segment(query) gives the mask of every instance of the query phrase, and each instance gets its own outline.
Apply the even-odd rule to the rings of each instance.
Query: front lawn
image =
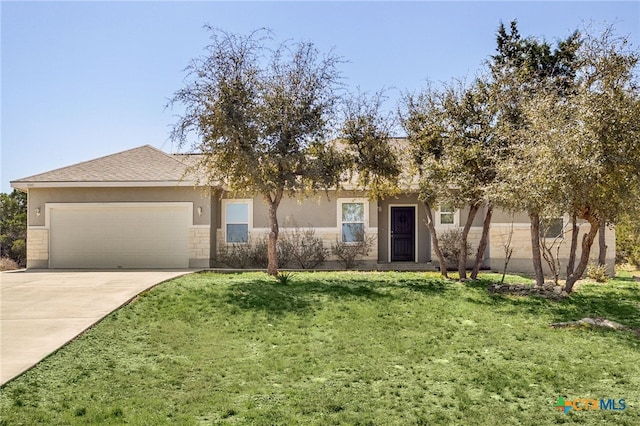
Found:
[[[484,275],[480,281],[461,283],[441,280],[437,274],[413,273],[299,273],[284,287],[261,273],[223,274],[204,273],[181,277],[149,291],[22,376],[3,387],[0,399],[1,424],[221,424],[395,424],[534,425],[562,423],[640,425],[640,339],[633,332],[583,329],[551,329],[549,323],[597,316],[640,328],[640,285],[627,274],[605,285],[585,284],[569,298],[558,303],[535,297],[490,296],[485,286],[500,275]],[[559,397],[626,400],[625,411],[570,411],[565,415],[554,407]],[[523,282],[521,277],[509,277],[514,282]]]

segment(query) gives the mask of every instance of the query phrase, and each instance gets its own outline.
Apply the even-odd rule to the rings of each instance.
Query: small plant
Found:
[[[368,255],[372,248],[376,237],[373,235],[365,235],[364,231],[360,231],[355,237],[355,242],[344,242],[337,238],[331,247],[331,252],[344,264],[346,269],[354,269],[358,264],[362,258]]]
[[[452,263],[457,265],[461,252],[462,232],[458,229],[451,229],[443,232],[439,237],[440,250],[448,263]],[[467,241],[466,250],[466,254],[470,256],[471,250],[471,246]]]
[[[295,275],[295,273],[291,272],[279,272],[275,277],[276,280],[282,285],[288,285],[289,283]]]
[[[604,283],[608,281],[609,278],[607,272],[607,265],[602,265],[590,264],[587,268],[586,276],[590,279],[600,283]]]

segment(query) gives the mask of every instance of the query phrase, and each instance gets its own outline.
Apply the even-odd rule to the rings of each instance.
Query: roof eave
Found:
[[[104,188],[129,187],[194,187],[201,186],[196,181],[185,180],[181,181],[72,181],[54,182],[32,181],[15,181],[9,182],[12,188],[25,191],[32,188],[79,188],[100,187]]]

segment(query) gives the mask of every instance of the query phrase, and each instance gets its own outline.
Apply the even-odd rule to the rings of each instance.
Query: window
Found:
[[[238,202],[234,200],[226,203],[225,208],[226,243],[247,243],[249,239],[249,214],[250,206],[248,202]]]
[[[451,205],[447,204],[440,205],[439,216],[441,225],[455,225],[455,209]]]
[[[564,224],[563,217],[555,218],[541,220],[540,229],[540,236],[543,238],[560,238],[563,236]]]
[[[359,242],[364,241],[365,229],[365,204],[362,202],[343,202],[341,205],[341,226],[342,242]]]

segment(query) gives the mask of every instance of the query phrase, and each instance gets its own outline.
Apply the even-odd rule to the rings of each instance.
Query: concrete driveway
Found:
[[[175,277],[194,272],[190,270],[126,271],[50,271],[20,271],[4,272],[0,274],[0,384],[3,384],[35,365],[45,357],[64,345],[108,314],[126,303],[141,292],[157,284]]]

